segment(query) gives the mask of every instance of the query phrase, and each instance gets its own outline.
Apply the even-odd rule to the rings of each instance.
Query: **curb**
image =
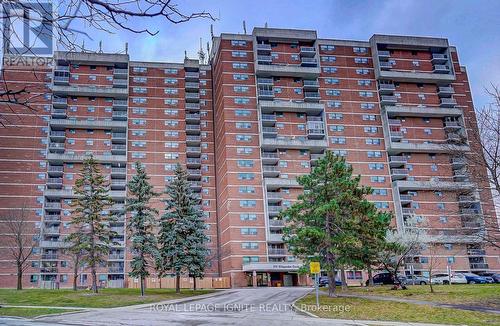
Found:
[[[82,310],[75,311],[61,312],[63,313],[48,314],[37,316],[32,318],[31,320],[36,320],[49,317],[55,317],[67,315],[88,312],[92,310],[86,310],[82,309]]]
[[[316,318],[321,318],[307,311],[300,308],[296,305],[296,302],[308,295],[312,292],[312,290],[298,298],[291,304],[292,310],[293,310],[299,314],[305,315],[309,317]]]

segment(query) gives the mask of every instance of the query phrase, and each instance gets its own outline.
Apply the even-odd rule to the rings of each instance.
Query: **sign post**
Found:
[[[316,296],[316,304],[318,308],[319,306],[319,283],[320,267],[320,263],[318,262],[310,262],[310,272],[311,274],[315,274],[315,278]]]

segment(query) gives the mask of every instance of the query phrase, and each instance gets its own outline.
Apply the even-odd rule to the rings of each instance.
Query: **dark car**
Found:
[[[487,272],[482,272],[477,275],[479,275],[483,277],[491,277],[489,278],[493,279],[494,283],[500,283],[500,275],[499,273]]]
[[[465,277],[467,281],[468,284],[483,284],[487,282],[485,278],[475,274],[471,273],[462,273]]]
[[[319,280],[319,286],[321,287],[328,286],[329,284],[329,280],[327,276],[321,276]],[[337,286],[341,286],[342,284],[343,283],[339,280],[335,280],[335,285]]]
[[[388,273],[380,273],[373,276],[373,283],[376,284],[387,284],[392,285],[397,283],[392,274]],[[398,275],[400,281],[404,284],[406,283],[406,279],[403,275]],[[369,280],[366,281],[366,286],[370,285],[369,284]]]

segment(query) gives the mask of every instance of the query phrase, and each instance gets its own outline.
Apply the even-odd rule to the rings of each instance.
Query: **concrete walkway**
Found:
[[[500,314],[500,311],[487,307],[479,306],[475,306],[456,304],[445,303],[429,301],[410,299],[393,297],[383,296],[369,295],[347,294],[343,294],[341,293],[337,295],[340,297],[346,297],[366,299],[371,300],[375,300],[397,302],[406,303],[420,305],[426,305],[434,307],[448,308],[473,311],[489,313]],[[326,293],[322,293],[323,295],[327,295]]]

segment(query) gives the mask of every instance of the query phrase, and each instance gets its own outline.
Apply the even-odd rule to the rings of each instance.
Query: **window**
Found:
[[[327,101],[327,107],[332,108],[340,108],[342,104],[341,103],[340,101]]]
[[[387,193],[387,189],[374,188],[372,192],[373,195],[383,196],[387,196],[388,192]]]
[[[359,86],[367,86],[371,85],[371,81],[369,80],[358,80],[358,82],[357,82]]]
[[[326,91],[326,95],[331,96],[340,96],[341,92],[340,90],[331,89],[327,89]]]
[[[251,129],[252,125],[250,122],[236,122],[235,124],[237,129]]]
[[[334,85],[339,84],[339,79],[333,78],[325,78],[324,80],[326,85],[327,84],[332,84]]]
[[[250,135],[243,135],[239,134],[241,135],[236,135],[236,140],[239,141],[250,142],[252,140],[252,136]]]
[[[132,91],[135,93],[138,93],[143,94],[147,93],[147,88],[143,87],[133,87]]]
[[[241,180],[253,180],[255,176],[254,177],[254,173],[238,173],[238,179]]]
[[[255,187],[251,186],[240,186],[239,189],[239,193],[255,193]]]
[[[244,256],[242,259],[242,263],[245,264],[257,262],[259,262],[259,257],[255,256]]]
[[[365,121],[376,121],[376,117],[375,115],[371,115],[366,114],[362,115],[362,120]]]
[[[364,132],[367,133],[377,133],[378,128],[376,127],[367,126],[365,127],[364,128]]]
[[[379,151],[368,151],[367,154],[368,158],[378,158],[382,157],[382,153]]]
[[[237,154],[241,154],[246,155],[250,154],[254,151],[253,150],[252,148],[244,147],[238,147],[237,150]]]
[[[165,88],[167,89],[164,89],[164,93],[167,94],[173,95],[178,94],[178,89],[169,88]]]
[[[338,68],[336,67],[323,67],[323,72],[328,74],[332,74],[337,72],[338,70]]]
[[[361,103],[360,106],[361,109],[365,109],[369,110],[374,109],[375,105],[376,104],[370,103]]]
[[[242,235],[256,235],[257,233],[257,229],[255,228],[241,228],[240,231]]]
[[[331,143],[334,144],[345,144],[346,142],[346,138],[344,137],[331,137],[330,140]]]
[[[256,242],[242,242],[241,244],[241,248],[244,249],[258,249],[258,243]]]
[[[368,51],[369,50],[365,47],[353,47],[353,52],[355,53],[362,54],[366,54]]]
[[[247,44],[247,42],[243,40],[231,40],[231,46],[235,47],[238,46],[246,46]]]
[[[373,92],[367,91],[360,91],[359,94],[360,97],[372,97],[374,96]]]
[[[324,62],[336,62],[336,57],[334,56],[321,56],[321,61]]]
[[[233,69],[246,69],[248,68],[248,64],[246,63],[236,62],[232,64]]]
[[[245,221],[255,221],[257,218],[256,214],[242,213],[244,214],[240,214],[240,220]]]
[[[358,57],[354,58],[355,63],[360,64],[364,64],[368,63],[368,58],[361,58]]]
[[[249,87],[247,86],[243,86],[237,85],[233,87],[234,91],[234,92],[238,93],[242,93],[247,92],[249,91]]]
[[[326,45],[322,44],[321,46],[320,44],[320,49],[323,51],[333,51],[335,50],[335,46],[333,45]]]
[[[343,132],[345,129],[346,128],[342,125],[330,125],[329,127],[330,131],[335,132]]]
[[[249,78],[248,74],[233,74],[233,79],[236,80],[248,80]]]
[[[341,120],[343,118],[343,114],[341,113],[330,113],[328,114],[329,118],[329,119],[334,120]]]
[[[369,163],[368,165],[370,170],[383,170],[384,168],[384,164],[380,163]]]
[[[173,75],[178,74],[178,69],[174,68],[166,68],[165,70],[164,68],[164,73],[166,74]]]
[[[147,72],[147,68],[145,67],[133,67],[133,69],[132,69],[134,73],[145,73]]]
[[[385,181],[385,177],[381,176],[371,176],[370,178],[371,182],[376,183],[384,183]]]
[[[235,98],[234,99],[234,103],[237,104],[247,104],[251,101],[250,100],[249,98],[237,97]]]
[[[251,115],[251,111],[250,110],[238,109],[236,110],[235,111],[235,116],[242,117],[242,116],[246,117]]]
[[[238,167],[253,167],[254,165],[254,161],[252,160],[238,160],[237,163]]]
[[[450,264],[455,263],[455,257],[447,257],[447,262]]]
[[[381,144],[381,140],[380,139],[368,138],[364,140],[367,145],[379,145]]]
[[[232,57],[237,58],[243,58],[247,57],[247,52],[243,51],[232,51]]]
[[[369,70],[367,69],[356,69],[356,74],[361,75],[365,75],[369,74]]]

